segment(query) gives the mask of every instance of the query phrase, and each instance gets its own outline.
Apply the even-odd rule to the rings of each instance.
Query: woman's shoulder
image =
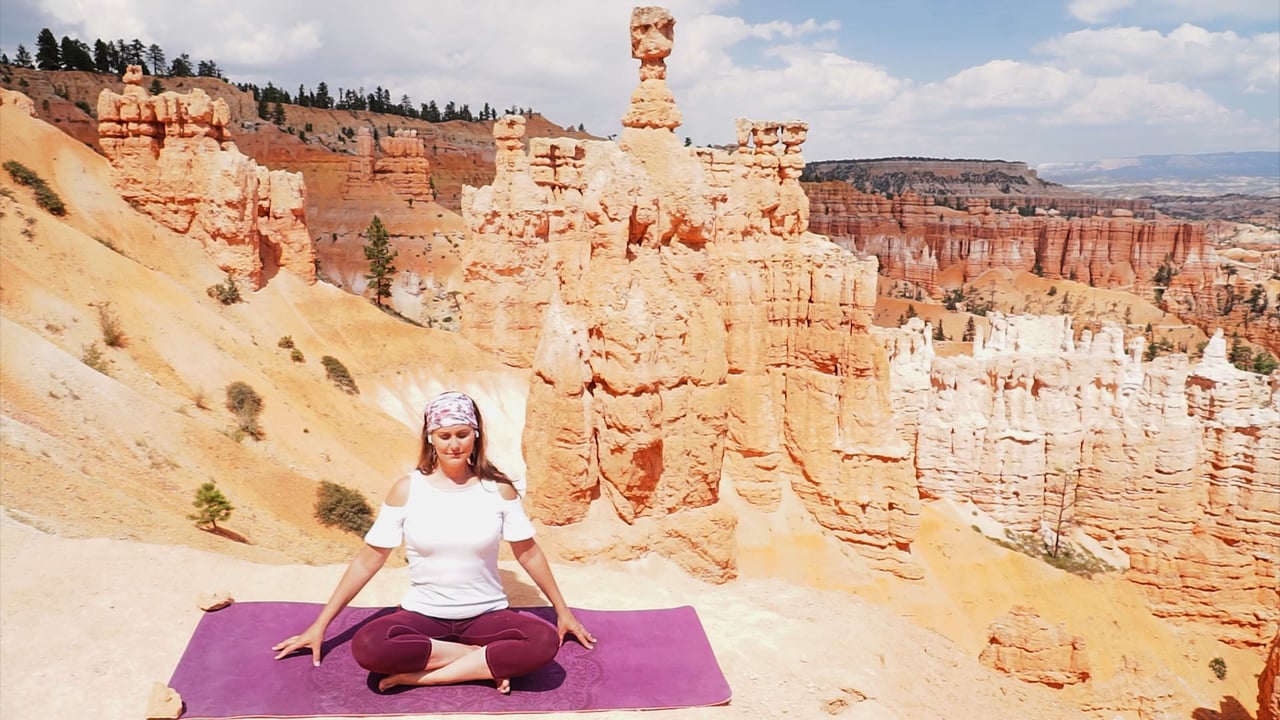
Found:
[[[403,506],[407,504],[411,493],[411,490],[416,478],[421,477],[421,472],[415,469],[408,474],[400,478],[393,484],[386,497],[385,504],[392,506]]]
[[[487,478],[481,478],[480,483],[485,489],[496,493],[502,500],[515,500],[519,498],[519,494],[512,482],[496,480]]]

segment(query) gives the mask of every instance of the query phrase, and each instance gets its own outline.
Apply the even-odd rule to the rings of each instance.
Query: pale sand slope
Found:
[[[652,717],[673,720],[716,718],[958,718],[1073,718],[1079,714],[1054,700],[1053,692],[993,674],[947,639],[847,593],[808,589],[772,580],[745,580],[718,587],[698,582],[663,561],[652,559],[626,564],[556,565],[557,577],[572,605],[588,608],[615,609],[695,605],[735,696],[730,706],[664,711]],[[152,683],[168,680],[200,616],[197,600],[206,591],[228,590],[239,600],[323,601],[331,590],[342,567],[262,565],[194,549],[104,538],[76,539],[49,534],[19,522],[7,511],[0,522],[0,687],[0,715],[7,720],[78,718],[137,720],[143,716]],[[356,605],[387,605],[396,603],[407,580],[404,567],[384,569],[357,600]],[[536,592],[516,565],[504,563],[513,603],[537,603]],[[264,628],[263,653],[274,639],[298,628]],[[586,717],[634,718],[635,712],[607,712]]]

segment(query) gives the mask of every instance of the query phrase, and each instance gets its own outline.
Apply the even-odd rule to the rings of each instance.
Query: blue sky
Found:
[[[904,155],[1008,159],[1037,164],[1150,154],[1280,150],[1280,4],[1274,0],[929,0],[818,2],[814,0],[673,0],[665,4],[676,18],[676,47],[668,61],[668,80],[686,121],[676,132],[700,144],[732,142],[734,117],[810,122],[804,155],[811,160]],[[427,3],[393,0],[367,6],[306,0],[231,0],[184,2],[153,0],[0,0],[0,48],[12,56],[20,41],[32,50],[40,27],[85,40],[134,37],[161,45],[171,58],[181,52],[216,61],[231,80],[285,87],[384,88],[414,100],[533,107],[560,124],[581,124],[599,136],[614,133],[638,78],[626,31],[633,3],[614,0],[436,0]]]

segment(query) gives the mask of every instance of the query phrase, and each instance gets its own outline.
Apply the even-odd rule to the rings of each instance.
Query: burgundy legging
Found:
[[[387,675],[423,671],[427,665],[434,639],[470,645],[484,646],[487,665],[494,678],[510,678],[525,675],[550,662],[556,655],[559,645],[559,634],[556,627],[536,616],[507,609],[489,612],[473,618],[458,620],[439,619],[399,608],[392,613],[369,622],[358,630],[352,639],[352,652],[359,665],[372,672]]]

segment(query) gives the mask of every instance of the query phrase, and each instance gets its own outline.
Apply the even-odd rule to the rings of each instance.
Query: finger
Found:
[[[312,647],[313,666],[318,667],[321,662],[321,650],[320,646],[316,645]]]

